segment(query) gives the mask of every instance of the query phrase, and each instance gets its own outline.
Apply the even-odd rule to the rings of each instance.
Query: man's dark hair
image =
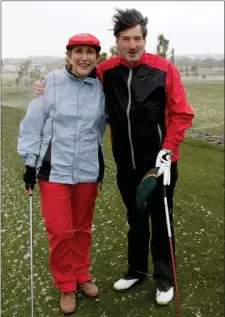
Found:
[[[116,9],[117,13],[114,14],[113,19],[114,26],[113,30],[114,32],[114,36],[118,36],[120,32],[125,30],[136,26],[139,25],[141,26],[143,38],[145,39],[147,35],[147,30],[148,18],[143,16],[140,12],[135,9],[128,9],[124,10],[120,9]]]

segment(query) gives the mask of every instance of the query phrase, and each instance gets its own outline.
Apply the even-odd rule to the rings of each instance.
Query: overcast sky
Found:
[[[102,51],[109,51],[110,46],[114,45],[115,41],[113,36],[111,19],[116,7],[123,8],[135,8],[149,17],[148,32],[146,50],[155,53],[156,41],[159,33],[163,33],[170,41],[170,47],[175,49],[175,54],[223,54],[224,50],[224,5],[223,1],[200,2],[170,1],[163,2],[143,1],[85,1],[55,2],[45,1],[25,2],[21,1],[9,2],[2,2],[2,57],[19,57],[51,55],[64,57],[65,47],[70,36],[83,32],[91,33],[100,39],[102,47]]]

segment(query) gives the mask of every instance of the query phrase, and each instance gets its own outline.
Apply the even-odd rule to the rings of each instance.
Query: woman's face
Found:
[[[99,59],[99,54],[94,47],[86,45],[77,45],[72,48],[70,55],[69,53],[68,58],[68,59],[72,67],[71,71],[78,77],[83,79],[87,77],[93,69],[96,66]]]

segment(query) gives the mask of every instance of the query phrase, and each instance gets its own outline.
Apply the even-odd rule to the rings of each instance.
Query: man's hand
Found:
[[[40,82],[45,78],[43,77],[42,76],[39,80],[34,83],[34,96],[37,97],[38,97],[44,94],[45,85]]]
[[[25,186],[26,190],[29,190],[29,188],[34,189],[34,185],[36,184],[36,171],[35,167],[27,166],[26,167],[25,171],[23,175],[23,179],[25,183]]]
[[[156,161],[156,167],[159,167],[159,170],[157,174],[157,177],[161,176],[163,173],[163,184],[166,185],[170,185],[170,175],[171,161],[172,151],[164,149],[162,149],[158,154]]]

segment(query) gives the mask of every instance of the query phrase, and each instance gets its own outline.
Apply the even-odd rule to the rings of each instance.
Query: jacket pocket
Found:
[[[105,167],[103,155],[101,146],[98,142],[98,153],[99,169],[99,173],[97,181],[100,182],[103,180],[104,176]]]
[[[48,180],[50,175],[51,169],[51,140],[50,140],[46,151],[43,158],[41,167],[40,168],[37,177],[40,179],[46,179]]]

